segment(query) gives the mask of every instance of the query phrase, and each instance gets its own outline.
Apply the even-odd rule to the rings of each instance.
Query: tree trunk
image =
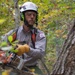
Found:
[[[66,40],[65,41],[63,47],[59,56],[53,68],[51,75],[75,75],[75,22],[74,20],[74,24],[70,30]]]
[[[18,4],[19,0],[13,0],[14,2],[14,7],[15,13],[14,13],[15,25],[16,25],[15,28],[18,28],[20,25],[20,13]]]

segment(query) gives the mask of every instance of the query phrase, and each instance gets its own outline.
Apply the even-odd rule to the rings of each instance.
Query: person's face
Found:
[[[29,11],[25,12],[25,17],[26,21],[30,24],[28,25],[34,25],[36,20],[36,13],[33,11]]]

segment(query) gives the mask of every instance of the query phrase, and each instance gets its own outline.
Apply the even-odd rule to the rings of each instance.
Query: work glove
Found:
[[[17,50],[18,50],[17,55],[19,56],[23,54],[24,53],[30,52],[29,51],[30,49],[28,45],[27,44],[21,45],[18,44],[17,47],[16,51]]]

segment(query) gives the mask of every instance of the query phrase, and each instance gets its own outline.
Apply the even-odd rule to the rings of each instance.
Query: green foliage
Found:
[[[13,4],[13,0],[9,1],[10,0],[1,0],[0,3],[0,35],[6,33],[4,32],[8,32],[11,28],[15,27],[11,25],[14,25],[13,16],[12,18],[13,14],[14,13],[12,13],[14,5]]]
[[[0,19],[0,24],[3,24],[5,21],[5,19]]]
[[[13,47],[10,51],[14,53],[17,53],[18,51],[19,50],[14,50],[14,49]]]
[[[8,45],[7,42],[6,43],[5,41],[1,43],[0,46],[1,47],[7,46]]]
[[[8,35],[8,40],[11,44],[13,40],[13,37],[10,35],[9,37]]]

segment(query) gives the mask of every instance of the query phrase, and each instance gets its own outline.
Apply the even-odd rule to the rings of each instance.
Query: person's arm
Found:
[[[11,36],[18,31],[18,28],[14,28],[16,29],[13,29],[6,33],[2,36],[2,41],[4,41],[8,42],[8,38],[11,34]]]
[[[44,33],[42,32],[41,32],[38,37],[38,39],[36,39],[35,45],[35,49],[31,47],[30,46],[30,51],[27,53],[28,55],[37,59],[39,59],[43,57],[45,53],[46,45],[46,38]]]
[[[7,39],[9,35],[11,35],[14,31],[15,30],[10,30],[10,31],[2,36],[2,41],[6,41],[7,42],[9,40]]]

